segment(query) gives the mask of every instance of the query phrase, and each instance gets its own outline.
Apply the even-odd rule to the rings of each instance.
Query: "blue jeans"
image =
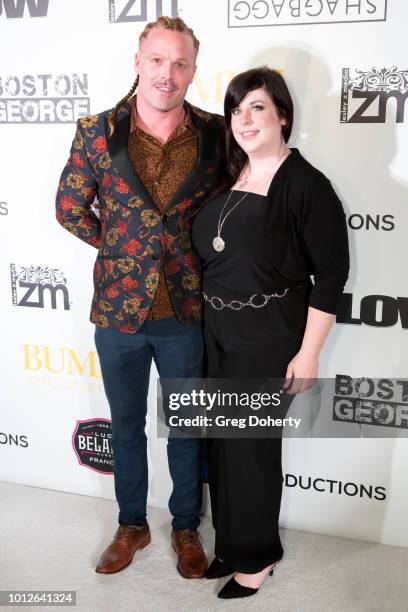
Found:
[[[110,406],[112,423],[112,447],[114,459],[114,477],[116,498],[119,506],[119,523],[123,525],[141,525],[145,524],[148,486],[147,441],[145,430],[148,386],[151,364],[154,358],[160,378],[198,378],[202,376],[203,356],[203,341],[201,324],[183,325],[175,317],[160,320],[147,320],[136,334],[122,333],[113,329],[95,328],[95,342],[100,362],[105,392]],[[173,489],[169,502],[169,509],[173,517],[172,525],[175,530],[194,529],[199,525],[199,513],[202,501],[202,484],[200,478],[200,439],[168,438],[167,449],[169,469],[173,484]]]

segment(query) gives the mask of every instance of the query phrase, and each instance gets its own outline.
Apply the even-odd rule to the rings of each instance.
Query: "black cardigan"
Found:
[[[266,198],[249,194],[231,213],[226,220],[221,234],[226,243],[226,249],[219,254],[212,248],[212,240],[217,232],[217,223],[226,195],[206,203],[199,211],[193,224],[193,241],[203,261],[203,275],[231,289],[255,293],[262,293],[276,289],[310,284],[310,275],[315,279],[309,297],[309,306],[335,315],[349,271],[349,253],[346,221],[341,203],[328,179],[305,159],[295,147],[278,169],[271,183]],[[224,216],[245,192],[233,192],[228,205],[224,212]]]

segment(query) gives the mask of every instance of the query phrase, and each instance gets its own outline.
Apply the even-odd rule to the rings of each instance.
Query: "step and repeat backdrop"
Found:
[[[114,499],[109,407],[105,398],[89,315],[92,292],[92,272],[96,251],[62,229],[55,220],[54,202],[59,176],[67,159],[77,117],[111,108],[128,91],[134,79],[134,57],[141,29],[161,14],[182,17],[194,30],[201,42],[197,74],[187,96],[193,104],[221,114],[225,89],[233,74],[264,63],[283,72],[295,101],[295,125],[290,143],[331,179],[346,212],[351,252],[351,271],[337,322],[321,357],[320,376],[367,378],[364,418],[353,400],[340,413],[346,422],[361,424],[358,435],[349,439],[291,439],[284,442],[284,496],[280,523],[285,527],[408,546],[408,533],[405,527],[408,505],[408,399],[407,386],[408,312],[407,251],[408,69],[406,50],[407,2],[401,0],[13,0],[0,0],[0,169],[0,314],[2,327],[1,362],[0,480]],[[166,440],[156,438],[156,370],[152,368],[149,401],[149,504],[166,508],[171,487],[166,456]],[[392,379],[385,409],[376,410],[380,379]],[[338,419],[332,404],[324,406],[328,419]]]

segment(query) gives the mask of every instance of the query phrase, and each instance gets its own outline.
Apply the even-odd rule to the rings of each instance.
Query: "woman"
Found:
[[[237,75],[228,86],[224,102],[228,175],[215,198],[200,209],[193,224],[193,242],[203,262],[204,328],[208,359],[208,378],[266,377],[292,380],[293,392],[300,391],[307,386],[307,380],[317,378],[319,354],[335,318],[336,310],[348,275],[349,263],[347,232],[342,206],[328,179],[302,157],[298,150],[287,146],[293,122],[293,102],[284,80],[279,73],[266,67],[261,67]],[[221,598],[245,597],[255,594],[263,581],[284,554],[277,529],[282,491],[281,437],[254,439],[208,439],[210,492],[215,538],[215,558],[207,572],[208,579],[235,574],[217,595]]]

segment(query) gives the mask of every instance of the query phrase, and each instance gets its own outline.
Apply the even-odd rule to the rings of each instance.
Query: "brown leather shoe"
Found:
[[[132,561],[135,551],[143,548],[149,544],[151,540],[150,531],[147,521],[142,530],[120,525],[115,534],[113,540],[101,555],[95,570],[97,573],[109,574],[117,572],[128,566]]]
[[[171,539],[173,548],[178,555],[177,569],[182,576],[186,578],[203,578],[207,569],[207,560],[203,549],[200,535],[197,530],[190,529],[173,531],[172,529]]]

